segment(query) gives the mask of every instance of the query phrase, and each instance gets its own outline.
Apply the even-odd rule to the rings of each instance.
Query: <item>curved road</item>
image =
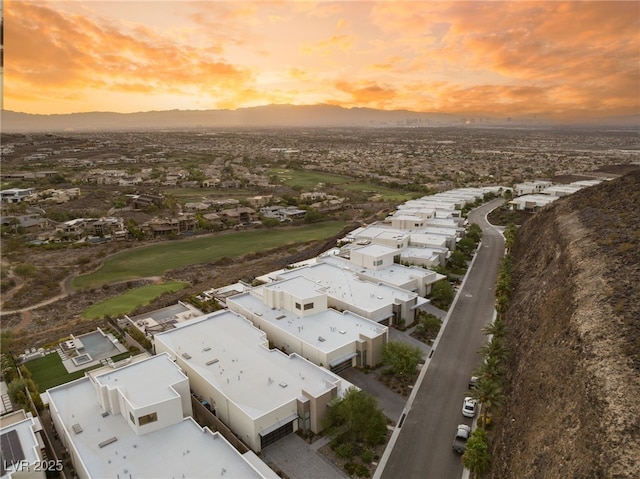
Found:
[[[461,409],[471,371],[478,365],[480,358],[478,351],[487,339],[480,330],[492,320],[494,312],[494,288],[499,262],[504,253],[504,240],[500,232],[486,221],[485,217],[488,212],[503,203],[503,199],[496,199],[472,211],[469,216],[469,222],[481,225],[483,232],[482,242],[473,264],[444,323],[431,358],[427,362],[414,396],[409,401],[405,419],[388,448],[374,477],[389,479],[405,478],[436,479],[459,479],[463,472],[460,456],[452,451],[452,444],[456,426],[461,423],[471,424],[471,419],[462,416]]]

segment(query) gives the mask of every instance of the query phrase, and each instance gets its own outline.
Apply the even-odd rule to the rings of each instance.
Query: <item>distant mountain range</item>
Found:
[[[472,126],[515,127],[535,127],[558,126],[558,123],[533,117],[527,118],[505,118],[437,113],[414,112],[403,110],[381,110],[365,108],[346,108],[330,105],[297,106],[291,105],[270,105],[232,110],[178,110],[129,113],[99,112],[41,115],[2,110],[2,132],[110,131],[121,130],[171,129],[259,127],[403,127]],[[609,126],[636,127],[640,124],[638,116],[631,118],[615,118],[580,124],[584,126]]]

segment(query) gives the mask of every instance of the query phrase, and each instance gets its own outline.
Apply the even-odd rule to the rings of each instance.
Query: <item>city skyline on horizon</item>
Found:
[[[73,113],[99,111],[126,113],[147,111],[234,109],[273,104],[309,105],[326,104],[344,107],[474,115],[533,115],[559,120],[639,115],[640,107],[640,2],[544,2],[380,1],[303,2],[150,0],[134,2],[78,0],[68,1],[8,1],[4,2],[4,109],[33,114]]]

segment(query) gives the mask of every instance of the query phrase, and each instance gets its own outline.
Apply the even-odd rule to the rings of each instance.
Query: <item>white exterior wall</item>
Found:
[[[375,256],[364,253],[359,248],[355,248],[350,251],[350,262],[354,263],[355,265],[375,270],[387,267],[394,264],[394,257],[398,254],[397,250],[389,253]],[[375,263],[381,259],[382,264],[378,265]]]
[[[302,298],[298,298],[285,291],[268,288],[263,288],[264,301],[267,306],[278,309],[283,309],[292,312],[301,317],[307,316],[313,314],[323,311],[327,309],[327,300],[326,295],[320,292],[315,296]],[[304,309],[304,305],[313,303],[313,308]],[[296,308],[296,303],[300,304],[301,308]]]

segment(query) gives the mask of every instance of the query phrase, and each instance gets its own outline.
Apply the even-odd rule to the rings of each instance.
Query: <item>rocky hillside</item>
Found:
[[[507,343],[510,350],[505,403],[494,430],[492,478],[539,479],[560,478],[586,479],[607,478],[640,479],[640,170],[561,199],[526,222],[520,229],[513,253],[514,263],[512,304],[507,316]]]

